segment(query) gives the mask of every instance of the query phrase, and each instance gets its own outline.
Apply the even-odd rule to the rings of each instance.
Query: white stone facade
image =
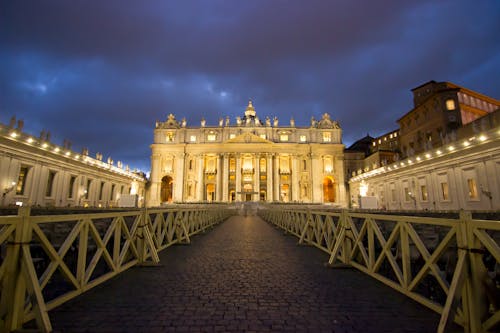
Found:
[[[157,122],[154,132],[154,142],[151,146],[151,185],[149,194],[148,205],[157,206],[173,202],[228,202],[249,201],[327,203],[343,207],[347,205],[344,181],[342,131],[336,122],[331,120],[328,114],[324,114],[321,120],[317,121],[311,118],[311,127],[296,127],[293,118],[288,125],[280,126],[277,118],[260,121],[250,101],[243,117],[236,117],[236,124],[231,124],[229,118],[219,120],[218,126],[208,126],[203,118],[199,127],[187,127],[185,120],[177,121],[171,113],[165,122]]]
[[[349,184],[352,207],[359,207],[359,196],[376,197],[379,208],[390,210],[472,210],[485,211],[500,210],[500,127],[496,126],[488,131],[472,133],[468,136],[440,147],[356,176],[350,179]]]
[[[47,137],[38,138],[22,132],[22,125],[14,128],[13,124],[7,126],[0,124],[0,182],[2,194],[0,206],[25,205],[47,207],[116,207],[120,205],[120,197],[124,194],[137,194],[139,200],[138,205],[142,206],[145,195],[145,177],[124,169],[120,161],[116,167],[111,160],[104,162],[101,154],[97,154],[96,159],[90,157],[86,153],[82,154],[71,151],[68,146],[59,146],[50,142]]]

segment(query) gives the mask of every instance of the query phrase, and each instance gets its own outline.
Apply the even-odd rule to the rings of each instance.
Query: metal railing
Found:
[[[0,267],[0,332],[9,332],[22,328],[25,323],[34,319],[39,330],[50,332],[52,328],[48,312],[67,301],[100,284],[135,265],[159,262],[158,252],[176,243],[189,243],[191,236],[212,227],[234,213],[226,207],[199,207],[193,208],[155,209],[89,214],[31,216],[29,207],[19,207],[18,215],[0,216],[0,243],[2,252]]]
[[[500,330],[500,221],[472,219],[470,212],[460,212],[459,219],[369,214],[345,211],[331,212],[282,208],[269,206],[259,210],[259,215],[265,220],[298,237],[300,244],[310,244],[330,254],[328,264],[334,267],[340,265],[353,267],[380,281],[440,314],[441,318],[437,328],[437,332],[444,332],[452,320],[463,327],[465,332],[487,332]]]

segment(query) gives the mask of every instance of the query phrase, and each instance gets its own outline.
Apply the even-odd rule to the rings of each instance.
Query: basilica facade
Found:
[[[165,122],[156,122],[154,133],[154,142],[151,146],[151,185],[149,193],[148,206],[157,206],[178,202],[239,202],[243,201],[274,202],[327,203],[343,208],[347,204],[344,179],[342,131],[337,122],[332,120],[328,114],[324,114],[320,120],[312,119],[309,127],[297,127],[292,117],[288,125],[279,125],[279,119],[259,119],[251,100],[243,115],[232,124],[229,117],[221,118],[216,126],[207,126],[205,119],[201,120],[200,126],[188,127],[185,119],[179,120],[171,113]]]

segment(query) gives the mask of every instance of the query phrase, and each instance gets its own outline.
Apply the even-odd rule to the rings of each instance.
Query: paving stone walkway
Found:
[[[264,332],[403,332],[435,332],[439,321],[438,315],[377,281],[353,269],[332,269],[323,267],[328,258],[326,254],[313,247],[297,246],[297,238],[289,236],[255,216],[234,216],[205,235],[193,237],[191,246],[173,246],[160,253],[161,267],[136,267],[50,312],[55,332]]]

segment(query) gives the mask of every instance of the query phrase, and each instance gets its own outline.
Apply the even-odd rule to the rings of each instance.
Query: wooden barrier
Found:
[[[444,332],[451,319],[462,326],[466,332],[487,332],[500,330],[500,221],[472,219],[470,213],[462,211],[458,219],[370,214],[351,212],[345,210],[334,212],[294,209],[269,205],[258,211],[261,217],[271,223],[298,237],[301,244],[309,244],[315,246],[329,254],[328,264],[334,267],[339,263],[353,267],[380,281],[440,314],[441,318],[437,331]]]
[[[141,210],[104,213],[60,215],[30,216],[30,207],[20,207],[17,216],[0,216],[0,243],[2,251],[0,270],[0,332],[9,332],[21,329],[26,322],[35,319],[39,329],[45,332],[52,330],[48,312],[54,308],[113,277],[135,265],[159,262],[158,252],[176,243],[190,243],[190,237],[225,220],[233,211],[226,206],[215,207],[198,205],[194,208],[180,208]]]

